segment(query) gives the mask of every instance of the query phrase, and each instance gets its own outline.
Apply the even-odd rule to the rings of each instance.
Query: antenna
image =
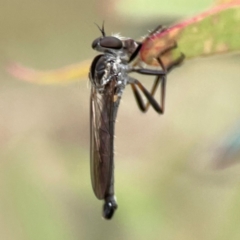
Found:
[[[101,29],[98,24],[95,23],[95,24],[98,28],[102,34],[104,38],[106,36],[104,28],[104,22],[103,20],[102,27]]]

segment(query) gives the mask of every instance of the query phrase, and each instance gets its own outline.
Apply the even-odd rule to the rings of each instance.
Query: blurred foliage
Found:
[[[158,0],[152,0],[148,1],[142,0],[134,0],[130,1],[126,0],[120,0],[115,2],[118,14],[130,18],[139,19],[144,19],[145,21],[151,18],[157,18],[161,16],[167,17],[176,15],[179,16],[185,16],[191,14],[196,13],[205,9],[213,3],[213,0],[193,1],[180,0],[178,1],[162,1],[160,4]]]
[[[231,124],[239,119],[240,111],[238,107],[240,82],[239,55],[218,58],[198,59],[189,62],[169,75],[167,91],[166,113],[160,117],[151,109],[146,116],[139,112],[130,91],[126,90],[121,103],[116,130],[116,185],[119,208],[113,220],[108,222],[101,219],[102,202],[96,200],[91,189],[89,165],[89,90],[87,80],[64,86],[41,86],[13,80],[1,70],[0,141],[1,146],[0,159],[0,228],[1,238],[5,240],[66,239],[137,239],[220,240],[238,240],[240,236],[239,227],[239,165],[219,171],[211,170],[211,159],[195,152],[204,145],[220,139]],[[13,0],[1,3],[0,13],[2,34],[0,41],[1,62],[5,63],[7,59],[19,61],[34,68],[52,69],[93,57],[95,53],[89,49],[92,41],[99,33],[93,23],[101,23],[105,18],[107,32],[120,31],[126,36],[136,37],[145,34],[148,29],[171,20],[149,18],[149,22],[145,19],[140,17],[134,21],[129,17],[116,15],[114,11],[106,16],[104,11],[111,12],[112,5],[107,5],[107,1],[74,1],[60,2],[55,0],[45,1],[21,1]],[[161,3],[160,10],[164,11],[163,5],[174,5],[174,0]],[[195,0],[192,12],[200,12],[198,4]],[[148,79],[140,78],[147,85],[152,83]],[[194,3],[186,0],[185,5]],[[172,23],[179,16],[171,18]]]

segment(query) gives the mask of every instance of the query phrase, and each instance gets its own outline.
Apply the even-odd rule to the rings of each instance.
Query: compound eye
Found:
[[[99,38],[95,39],[92,43],[92,48],[95,49],[100,41],[101,41],[101,38]]]
[[[112,36],[108,37],[105,37],[100,40],[100,43],[101,47],[113,49],[121,49],[123,46],[122,41],[119,39],[115,37],[111,37]]]

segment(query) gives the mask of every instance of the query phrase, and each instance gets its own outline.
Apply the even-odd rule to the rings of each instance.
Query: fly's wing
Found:
[[[118,105],[121,97],[114,95],[115,82],[113,78],[105,87],[104,93],[99,94],[93,85],[91,89],[90,106],[90,122],[91,120],[90,133],[91,137],[90,144],[90,160],[91,176],[92,186],[95,194],[98,199],[104,199],[108,195],[114,195],[113,184],[113,171],[114,165],[113,161],[114,155],[113,151],[114,133],[114,124],[117,112]]]

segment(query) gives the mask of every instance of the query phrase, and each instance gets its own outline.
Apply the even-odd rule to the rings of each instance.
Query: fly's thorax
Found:
[[[94,61],[96,62],[93,61],[90,72],[90,78],[91,82],[100,94],[104,94],[104,90],[106,85],[111,81],[115,81],[115,91],[118,96],[121,95],[124,88],[127,83],[127,64],[123,62],[120,55],[114,55],[110,53],[106,53],[103,55],[99,55],[99,57]]]

